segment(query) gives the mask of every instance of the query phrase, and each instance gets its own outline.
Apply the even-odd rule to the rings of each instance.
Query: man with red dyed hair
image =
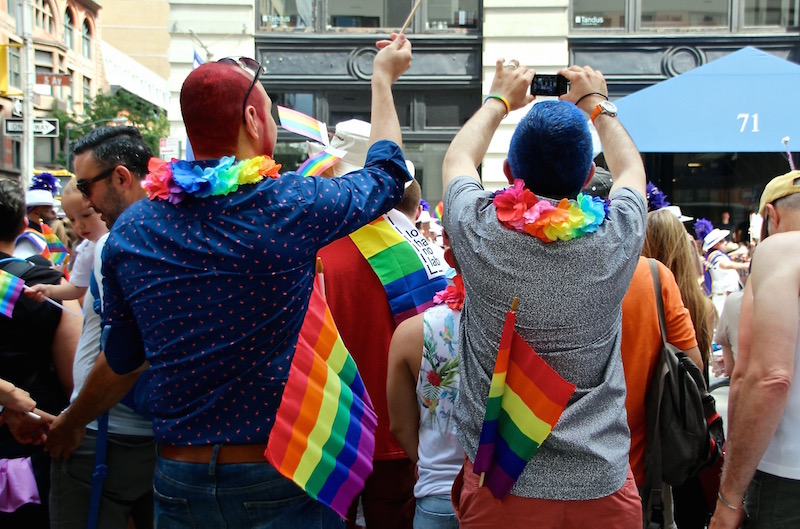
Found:
[[[271,101],[258,81],[261,65],[252,59],[227,59],[202,65],[188,76],[181,90],[182,113],[197,162],[151,160],[143,185],[151,199],[134,202],[116,218],[103,253],[104,324],[102,353],[77,400],[55,421],[47,444],[54,457],[67,457],[78,443],[85,424],[123,397],[136,383],[136,407],[152,419],[159,452],[154,481],[156,527],[260,527],[268,523],[306,528],[344,526],[336,513],[308,496],[265,461],[264,452],[285,385],[311,293],[317,249],[361,227],[392,208],[402,197],[404,182],[410,178],[400,148],[402,137],[390,87],[411,64],[411,46],[402,34],[379,42],[372,75],[372,129],[366,167],[337,179],[303,177],[291,171],[280,175],[272,158],[277,128],[271,114]],[[104,202],[103,214],[118,210],[125,190],[139,184],[116,157],[97,157],[97,150],[82,154],[78,186],[90,200]]]

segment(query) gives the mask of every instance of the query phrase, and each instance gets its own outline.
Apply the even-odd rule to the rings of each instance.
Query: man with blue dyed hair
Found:
[[[454,138],[443,163],[444,223],[455,258],[461,265],[466,294],[458,336],[462,347],[461,382],[455,413],[456,436],[466,452],[463,474],[452,489],[461,527],[597,527],[625,529],[642,525],[641,503],[628,461],[630,438],[625,409],[625,382],[620,354],[622,301],[631,281],[643,243],[646,218],[645,171],[637,149],[616,117],[616,108],[608,100],[606,82],[600,72],[575,66],[560,71],[571,83],[571,90],[559,99],[534,104],[515,130],[503,168],[511,187],[497,193],[483,190],[476,167],[481,164],[493,136],[505,115],[534,101],[529,90],[535,71],[499,59],[491,90],[483,105]],[[556,425],[521,472],[509,494],[498,502],[473,471],[492,376],[506,312],[516,296],[520,302],[515,331],[565,380],[577,386]],[[609,202],[578,193],[593,175],[592,144],[584,113],[588,114],[597,129],[613,179]]]

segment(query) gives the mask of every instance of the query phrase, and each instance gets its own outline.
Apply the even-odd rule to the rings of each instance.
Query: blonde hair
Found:
[[[694,251],[690,244],[684,226],[674,214],[665,210],[659,210],[648,213],[645,242],[642,252],[643,256],[656,259],[668,267],[675,277],[684,304],[687,308],[694,326],[696,337],[701,354],[706,363],[712,347],[714,322],[713,315],[713,306],[703,293],[699,284],[696,269],[693,263]]]

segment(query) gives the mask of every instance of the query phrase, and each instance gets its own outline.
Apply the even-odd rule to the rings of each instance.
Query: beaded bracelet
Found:
[[[600,92],[591,92],[582,96],[577,100],[575,104],[576,106],[585,98],[592,95],[597,95],[603,97],[607,102],[608,100],[608,96]]]
[[[718,491],[718,497],[721,503],[727,507],[732,510],[737,511],[739,510],[739,507],[737,507],[729,503],[725,500],[721,494],[722,493]]]
[[[485,104],[488,100],[493,99],[497,99],[501,101],[505,105],[506,109],[506,113],[503,117],[507,117],[511,110],[510,104],[508,100],[503,96],[499,94],[490,94],[484,99],[483,104]]]

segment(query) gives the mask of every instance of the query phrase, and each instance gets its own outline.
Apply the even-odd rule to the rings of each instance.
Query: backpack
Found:
[[[652,259],[648,259],[655,291],[662,342],[661,358],[648,388],[646,396],[647,424],[647,452],[645,462],[646,477],[643,497],[646,521],[653,521],[659,528],[663,522],[662,482],[675,487],[715,464],[722,455],[724,435],[721,417],[716,412],[714,399],[709,393],[701,370],[680,350],[666,341],[666,329],[660,279],[656,262]]]

